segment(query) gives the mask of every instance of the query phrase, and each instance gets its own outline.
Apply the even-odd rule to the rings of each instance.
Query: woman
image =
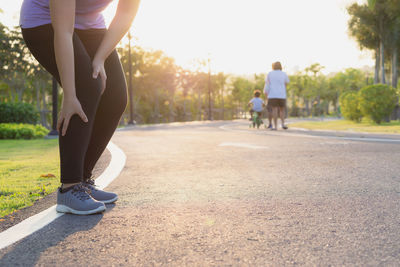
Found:
[[[286,86],[289,82],[289,79],[286,73],[282,71],[282,67],[280,62],[274,62],[272,66],[273,71],[269,72],[267,76],[265,81],[265,85],[264,89],[266,100],[268,100],[268,105],[272,110],[274,126],[271,130],[277,130],[277,126],[278,108],[280,116],[282,128],[286,130],[288,127],[284,124],[286,103]]]
[[[60,154],[61,186],[58,191],[56,211],[84,215],[105,211],[105,203],[115,202],[118,198],[116,194],[97,189],[91,176],[94,166],[105,149],[117,126],[127,103],[125,77],[115,47],[129,29],[139,7],[139,0],[119,0],[117,11],[107,30],[101,11],[113,0],[24,0],[21,10],[20,21],[23,37],[32,54],[47,71],[57,79],[63,89],[63,99],[57,127],[60,134],[59,141]]]

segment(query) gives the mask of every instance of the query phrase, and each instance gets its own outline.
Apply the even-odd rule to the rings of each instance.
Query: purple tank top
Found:
[[[106,27],[103,15],[101,13],[107,6],[112,0],[76,0],[75,28],[80,29],[90,29],[94,28],[97,29]],[[49,6],[49,0],[24,0],[21,8],[20,17],[20,24],[21,28],[31,28],[51,23],[50,11]]]

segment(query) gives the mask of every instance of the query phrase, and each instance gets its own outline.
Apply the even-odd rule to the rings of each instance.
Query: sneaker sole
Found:
[[[118,200],[118,196],[115,197],[115,198],[108,200],[96,200],[102,202],[105,204],[109,204],[113,203]]]
[[[62,213],[69,213],[79,215],[88,215],[98,213],[105,211],[106,207],[105,206],[101,206],[97,208],[92,210],[84,211],[76,210],[64,205],[58,204],[57,203],[56,210],[57,212]]]

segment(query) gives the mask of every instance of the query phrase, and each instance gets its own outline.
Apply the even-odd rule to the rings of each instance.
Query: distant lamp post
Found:
[[[133,97],[132,78],[132,69],[131,50],[131,35],[129,30],[128,35],[128,54],[129,52],[128,59],[129,77],[128,84],[129,100],[129,104],[130,118],[128,122],[129,125],[135,125],[136,123],[134,120]]]
[[[210,58],[208,58],[208,120],[212,120],[211,105],[211,71],[210,62]]]
[[[53,137],[58,136],[57,126],[57,122],[58,104],[58,85],[57,81],[53,76],[52,81],[52,129],[48,135]]]

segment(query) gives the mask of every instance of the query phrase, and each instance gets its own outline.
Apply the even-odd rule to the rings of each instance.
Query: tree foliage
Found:
[[[398,72],[398,67],[400,40],[400,0],[372,0],[365,4],[360,5],[355,3],[347,8],[350,18],[348,25],[350,34],[358,43],[361,49],[365,48],[374,51],[376,59],[375,68],[375,83],[386,83],[386,75],[388,69],[385,65],[390,65],[392,71],[391,75],[392,79],[392,86],[397,88]]]
[[[126,45],[118,48],[121,60],[132,95],[132,100],[133,119],[140,123],[155,123],[212,119],[216,120],[242,118],[247,113],[247,103],[253,96],[253,91],[257,89],[263,91],[266,73],[256,74],[250,76],[227,74],[222,72],[204,71],[208,66],[209,62],[203,60],[196,63],[195,68],[191,69],[186,69],[176,64],[174,60],[162,51],[145,49],[136,45],[130,48]],[[26,47],[19,31],[10,29],[0,24],[0,102],[5,103],[28,103],[36,108],[40,113],[40,123],[48,128],[50,124],[51,96],[51,77],[32,57]],[[324,67],[315,62],[303,70],[291,75],[287,91],[288,99],[287,103],[288,113],[292,116],[323,116],[331,114],[338,114],[339,98],[341,94],[350,91],[358,91],[368,83],[366,72],[355,69],[347,69],[338,73],[326,75],[322,73]],[[124,114],[121,123],[127,123],[131,117],[129,105]],[[61,98],[61,92],[58,97],[59,102]]]
[[[397,98],[396,90],[390,86],[381,84],[367,86],[361,89],[359,93],[360,109],[363,115],[367,116],[377,123],[381,123],[384,118],[389,116],[392,112],[396,104]]]
[[[360,109],[358,92],[351,91],[347,91],[349,92],[346,92],[340,96],[340,100],[341,112],[344,118],[357,122],[360,122],[362,118],[362,114]]]

